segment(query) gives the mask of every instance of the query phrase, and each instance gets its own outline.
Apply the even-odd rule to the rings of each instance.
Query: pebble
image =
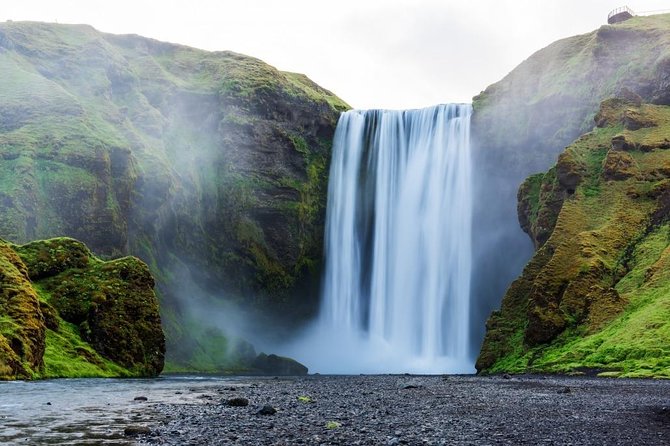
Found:
[[[257,414],[262,415],[273,415],[277,413],[277,410],[273,407],[269,405],[264,405],[257,413]]]
[[[130,436],[147,435],[151,433],[151,429],[149,427],[145,426],[127,426],[124,430],[124,435],[126,436]]]
[[[206,400],[196,398],[186,401],[181,397],[151,407],[151,437],[138,439],[138,445],[158,444],[166,446],[219,444],[242,445],[397,445],[499,444],[648,445],[670,444],[670,404],[670,380],[612,380],[575,377],[527,376],[501,386],[499,380],[473,376],[450,376],[446,382],[443,376],[420,377],[421,392],[397,391],[408,385],[416,385],[402,375],[364,376],[312,376],[277,380],[269,378],[236,378],[239,391],[245,391],[243,401],[272,401],[272,405],[259,406],[251,410],[227,410],[225,406],[208,404]],[[297,398],[308,394],[318,404],[302,404]],[[221,384],[199,390],[207,394],[216,393]],[[261,416],[267,407],[274,409],[272,416]],[[556,393],[569,388],[570,398]],[[635,436],[631,437],[631,425],[635,425]],[[139,410],[148,410],[148,406],[139,406]],[[282,408],[279,412],[273,406]]]
[[[226,401],[227,406],[238,407],[244,407],[249,405],[249,401],[247,398],[241,397],[234,397],[236,398],[231,398]]]

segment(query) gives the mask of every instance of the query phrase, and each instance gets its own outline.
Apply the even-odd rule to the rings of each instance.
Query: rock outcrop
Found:
[[[283,357],[272,354],[268,355],[260,353],[251,364],[252,370],[264,375],[293,376],[298,376],[307,375],[308,371],[308,368],[302,364],[290,358]]]
[[[0,379],[97,376],[157,376],[163,369],[165,345],[158,308],[158,302],[153,290],[154,282],[147,266],[137,258],[128,257],[105,262],[94,257],[86,246],[74,239],[58,238],[16,246],[0,240],[0,277],[2,281],[0,301]]]
[[[667,85],[670,78],[670,14],[639,17],[614,25],[606,25],[592,32],[560,40],[532,55],[500,81],[488,87],[473,100],[474,111],[472,125],[476,194],[474,202],[475,233],[480,235],[474,239],[474,274],[478,279],[473,285],[476,298],[473,326],[480,326],[492,309],[497,308],[504,293],[532,254],[532,247],[517,226],[517,214],[514,203],[519,185],[532,174],[548,171],[560,154],[559,164],[550,174],[560,177],[561,183],[548,182],[534,192],[545,195],[544,209],[531,209],[538,217],[533,219],[536,248],[544,243],[549,236],[556,208],[570,189],[577,188],[581,168],[562,150],[580,135],[591,131],[601,102],[613,96],[621,96],[616,100],[634,103],[670,104]],[[648,128],[649,123],[629,111],[623,125],[629,130]],[[628,162],[623,154],[610,157],[611,163]],[[627,175],[636,171],[632,164],[629,173],[618,170],[618,175]],[[607,110],[598,119],[607,120]],[[616,140],[626,147],[626,140]]]
[[[667,235],[670,228],[670,152],[666,143],[670,130],[670,106],[642,104],[622,98],[604,101],[596,118],[597,128],[579,138],[562,153],[556,166],[546,173],[531,176],[519,190],[519,219],[538,249],[519,278],[513,283],[504,297],[501,309],[492,315],[487,324],[487,333],[477,364],[479,372],[579,372],[589,368],[609,376],[643,376],[670,377],[670,262],[670,240]],[[619,135],[629,143],[624,150],[612,143]],[[560,170],[576,173],[561,181]],[[631,116],[646,125],[630,125]]]

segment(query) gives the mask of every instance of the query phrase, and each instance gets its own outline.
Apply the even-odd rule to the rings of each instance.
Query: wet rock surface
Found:
[[[530,376],[488,377],[458,376],[425,376],[316,376],[274,379],[245,378],[198,388],[196,392],[216,396],[211,399],[196,398],[153,405],[152,410],[158,412],[150,435],[138,438],[138,444],[180,445],[448,445],[492,444],[657,445],[670,443],[670,381]],[[231,407],[220,403],[234,396],[249,399],[248,407]],[[266,406],[278,410],[273,416],[259,416]]]

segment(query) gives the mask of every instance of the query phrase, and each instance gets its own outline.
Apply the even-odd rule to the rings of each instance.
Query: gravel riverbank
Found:
[[[670,445],[670,381],[527,376],[515,377],[433,376],[403,376],[313,376],[297,378],[242,378],[227,382],[178,391],[174,402],[151,403],[151,395],[146,395],[152,412],[151,434],[137,437],[138,444],[145,445],[447,445],[537,445]]]

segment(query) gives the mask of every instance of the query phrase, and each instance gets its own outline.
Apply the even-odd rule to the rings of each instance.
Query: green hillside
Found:
[[[597,128],[579,138],[560,155],[557,164],[545,173],[529,177],[519,191],[519,219],[537,247],[535,255],[504,297],[501,310],[493,313],[487,324],[487,333],[477,364],[479,372],[527,372],[596,373],[602,376],[670,378],[670,150],[670,107],[642,103],[640,98],[629,92],[622,97],[604,101],[596,118]]]
[[[204,350],[204,357],[216,356],[218,347],[189,334],[205,328],[189,323],[193,306],[217,305],[221,299],[233,303],[252,319],[279,314],[290,320],[307,318],[316,304],[326,198],[327,170],[335,124],[346,104],[302,75],[281,72],[257,59],[230,52],[209,52],[130,35],[103,34],[88,26],[19,22],[0,23],[0,236],[15,243],[64,235],[80,239],[104,259],[133,253],[148,263],[156,278],[170,351],[183,356],[170,358],[185,368],[216,368],[216,364],[194,364],[191,353]],[[225,327],[211,327],[225,338]]]

